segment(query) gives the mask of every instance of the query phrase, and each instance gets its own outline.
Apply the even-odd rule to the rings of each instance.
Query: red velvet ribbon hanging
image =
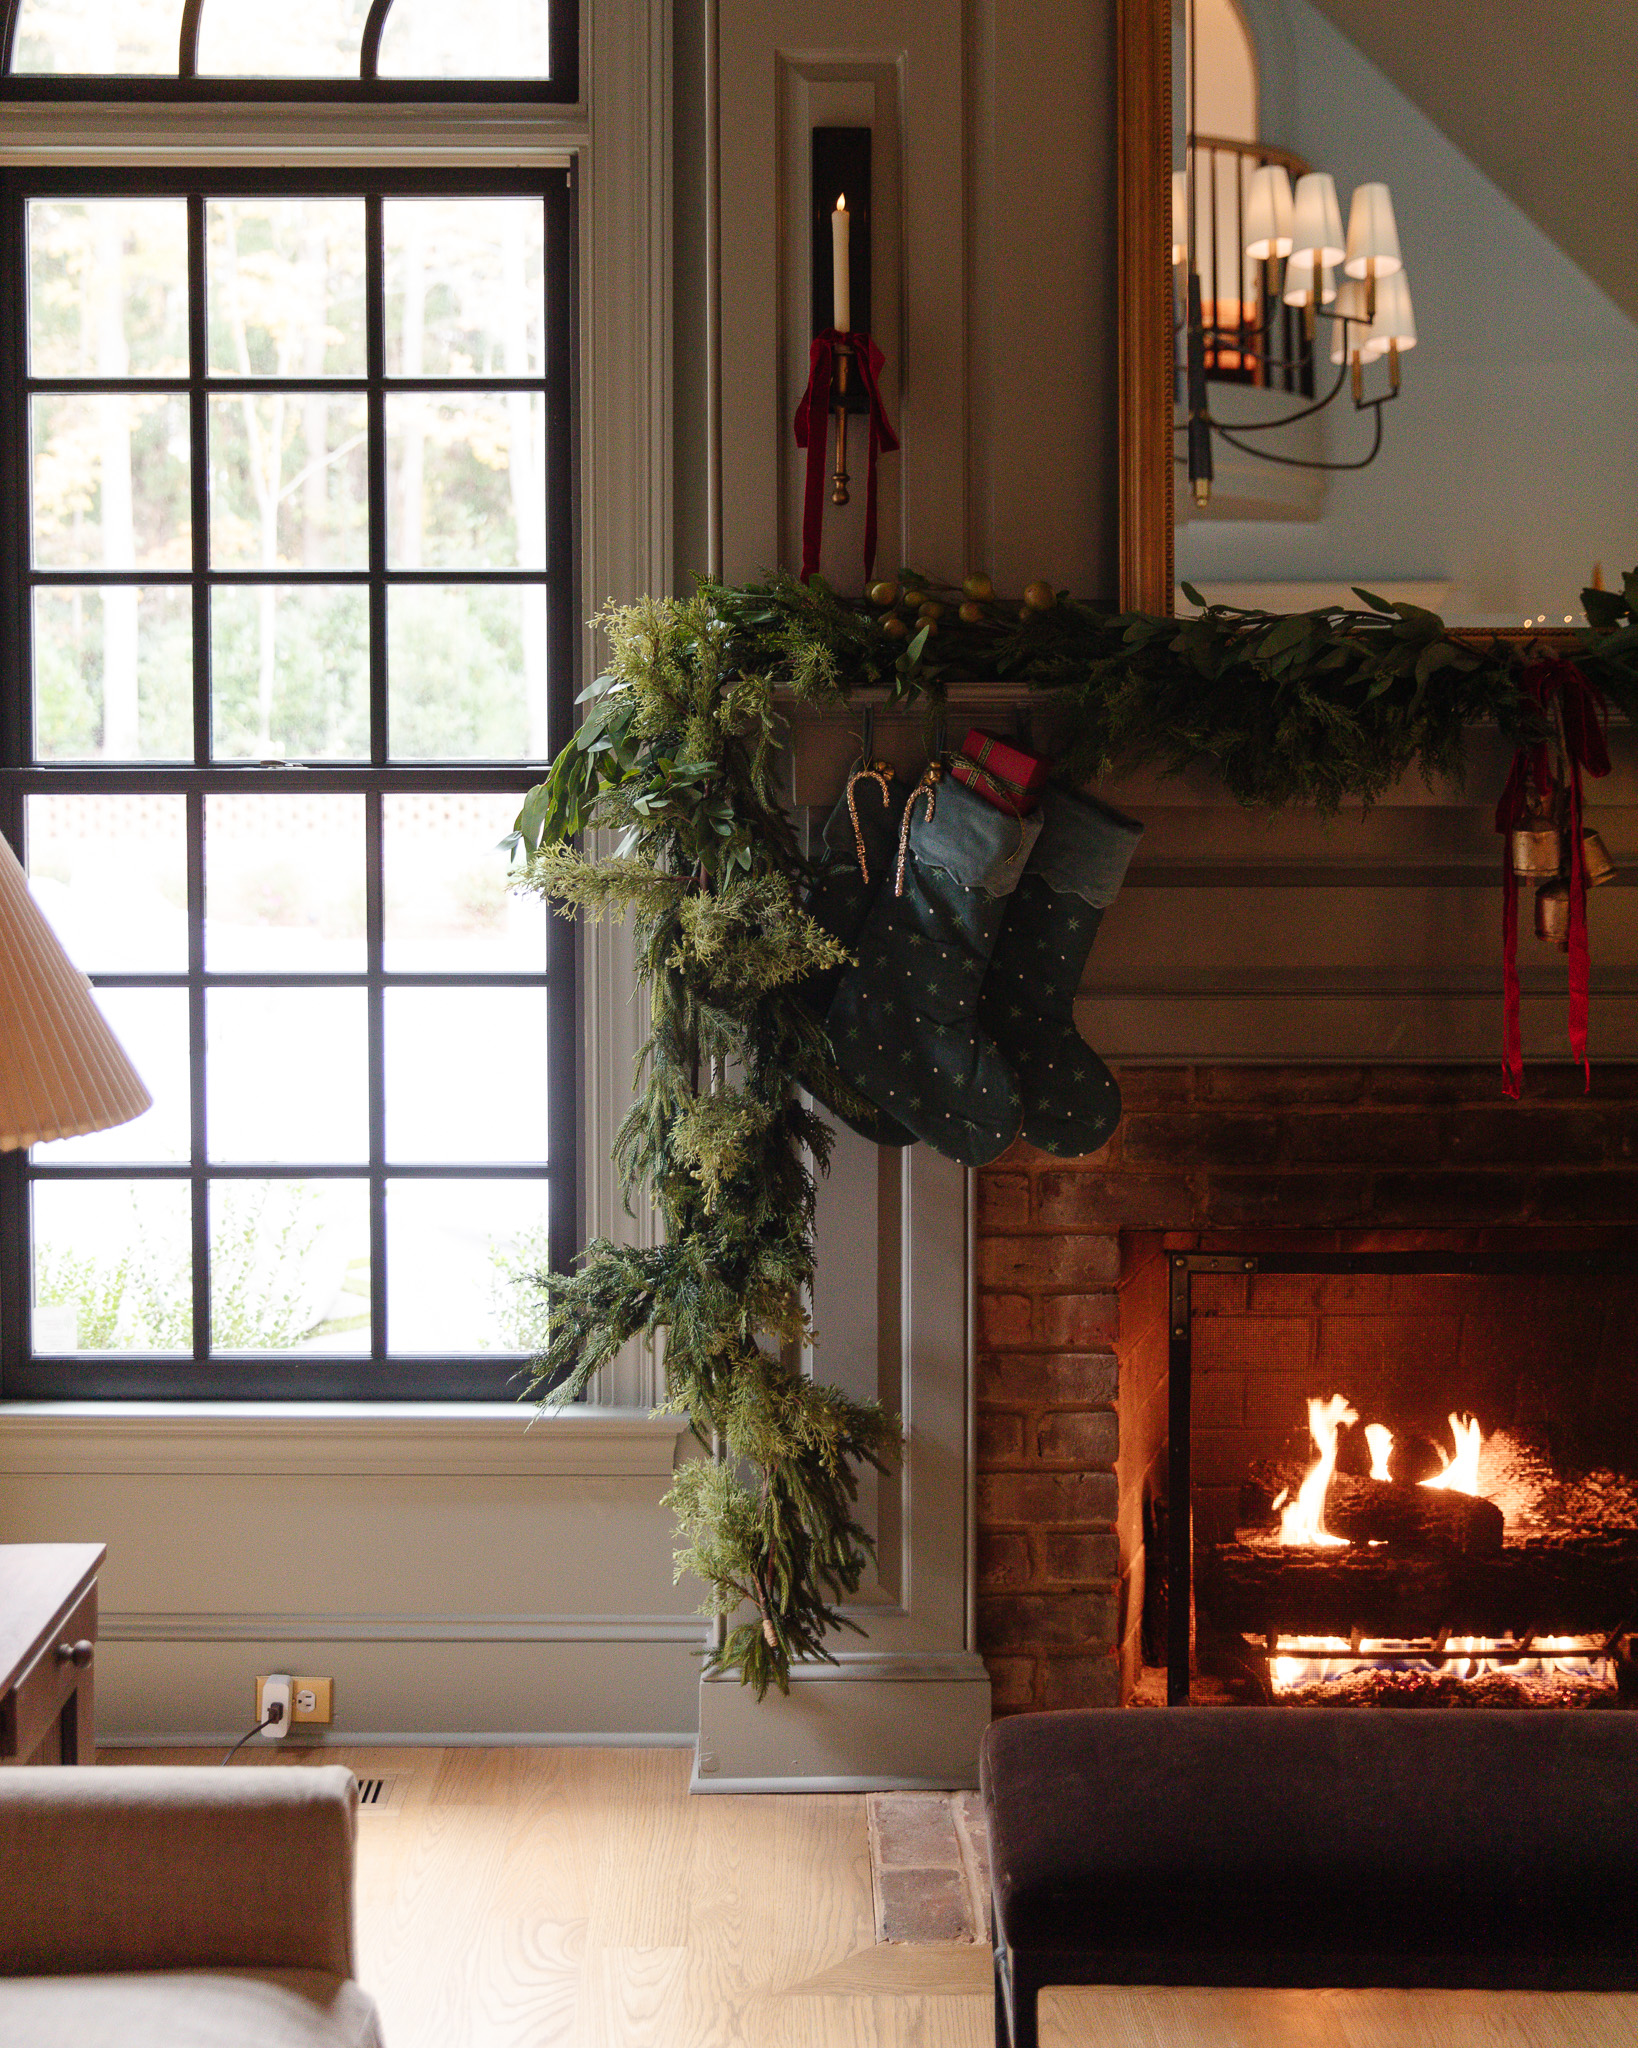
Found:
[[[867,334],[848,333],[832,328],[815,337],[810,350],[810,379],[795,416],[795,440],[807,453],[803,510],[801,582],[807,582],[820,564],[831,397],[837,346],[846,343],[868,402],[868,443],[864,553],[865,576],[867,583],[874,569],[878,528],[878,455],[897,451],[900,445],[886,415],[877,380],[885,359],[880,349]]]
[[[1572,1054],[1583,1067],[1586,1086],[1590,1088],[1588,1049],[1590,965],[1586,909],[1587,879],[1582,831],[1582,770],[1596,778],[1608,774],[1607,705],[1572,660],[1552,659],[1533,663],[1520,674],[1520,687],[1546,717],[1558,706],[1567,758],[1569,790],[1569,914],[1568,1033]],[[1518,919],[1517,878],[1513,869],[1511,833],[1529,814],[1531,790],[1544,799],[1554,784],[1546,742],[1518,748],[1495,814],[1496,829],[1503,835],[1504,1092],[1518,1099],[1523,1073],[1519,975],[1517,961]]]

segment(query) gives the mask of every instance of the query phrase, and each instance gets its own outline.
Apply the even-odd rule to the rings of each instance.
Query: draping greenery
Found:
[[[1139,762],[1174,771],[1205,761],[1243,804],[1268,807],[1376,799],[1414,765],[1430,777],[1459,777],[1467,728],[1488,719],[1517,744],[1549,737],[1518,675],[1541,652],[1527,641],[1453,635],[1433,613],[1359,593],[1361,608],[1284,616],[1214,607],[1186,620],[1117,613],[1032,584],[1025,603],[997,601],[981,577],[955,593],[908,574],[859,601],[783,576],[742,589],[703,583],[693,597],[610,608],[599,621],[611,651],[576,736],[527,799],[515,830],[521,882],[569,914],[632,916],[652,1027],[614,1153],[630,1202],[646,1187],[664,1220],[664,1243],[646,1250],[595,1240],[571,1273],[546,1276],[548,1341],[534,1364],[531,1393],[558,1404],[575,1399],[629,1341],[663,1339],[667,1406],[687,1414],[712,1455],[687,1463],[666,1498],[680,1530],[676,1566],[705,1582],[704,1611],[740,1620],[709,1657],[758,1691],[787,1685],[792,1658],[821,1658],[872,1553],[855,1509],[858,1468],[891,1460],[898,1436],[891,1417],[802,1371],[814,1261],[814,1174],[823,1171],[832,1135],[801,1091],[868,1115],[836,1069],[822,1024],[800,1001],[803,981],[848,957],[803,911],[808,869],[775,779],[785,699],[838,708],[866,689],[937,711],[956,677],[1028,688],[1055,709],[1062,775],[1078,783]],[[1638,571],[1617,592],[1591,591],[1570,655],[1619,712],[1638,716]],[[612,851],[587,852],[574,843],[590,830],[617,834]]]

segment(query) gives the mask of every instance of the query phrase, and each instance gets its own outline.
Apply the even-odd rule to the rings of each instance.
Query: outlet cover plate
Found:
[[[329,1725],[332,1720],[332,1681],[330,1677],[302,1676],[293,1676],[292,1687],[292,1726],[305,1723]],[[303,1703],[310,1693],[313,1703],[310,1707]]]

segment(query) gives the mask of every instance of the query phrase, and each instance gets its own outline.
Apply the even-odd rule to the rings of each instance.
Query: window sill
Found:
[[[10,1475],[297,1475],[666,1478],[672,1473],[687,1420],[632,1410],[580,1406],[539,1417],[517,1404],[28,1402],[0,1405],[0,1470]]]

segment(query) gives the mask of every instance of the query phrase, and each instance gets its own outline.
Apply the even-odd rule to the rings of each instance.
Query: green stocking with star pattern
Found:
[[[856,943],[858,962],[844,974],[829,1013],[828,1030],[838,1063],[858,1090],[935,1150],[966,1165],[981,1165],[999,1156],[1018,1134],[1020,1095],[1011,1067],[978,1019],[980,990],[1012,896],[1040,828],[1038,820],[1004,814],[951,778],[913,797],[902,879],[890,873],[872,902]]]
[[[1022,1136],[1041,1150],[1061,1156],[1084,1156],[1103,1145],[1119,1123],[1120,1091],[1101,1058],[1082,1040],[1074,1021],[1074,1002],[1103,913],[1118,893],[1143,827],[1095,800],[1048,790],[1039,815],[1042,827],[1027,869],[1014,894],[984,983],[979,1014],[981,1027],[1002,1049],[1018,1076],[1022,1099]]]

